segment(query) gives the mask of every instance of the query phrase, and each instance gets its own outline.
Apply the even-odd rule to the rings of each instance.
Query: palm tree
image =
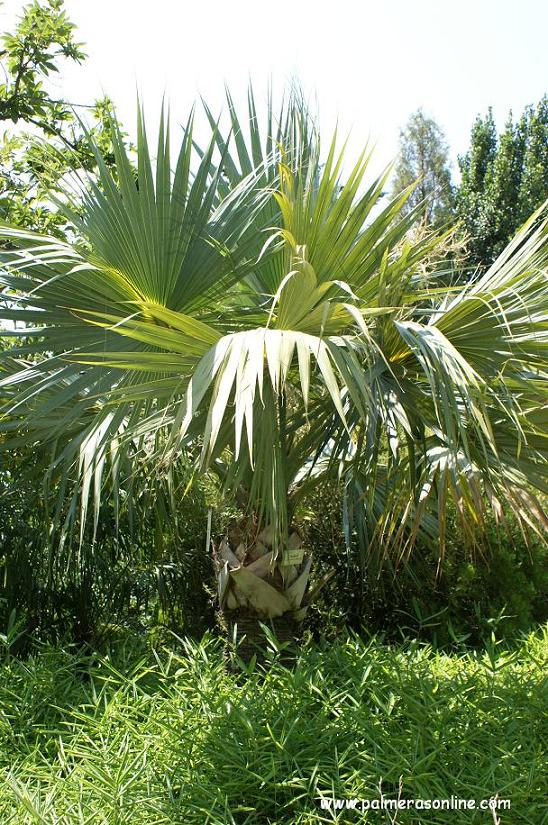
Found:
[[[247,517],[214,546],[219,601],[232,631],[235,624],[254,640],[258,619],[272,622],[280,636],[292,634],[322,582],[309,586],[313,548],[304,547],[297,521],[298,505],[311,488],[336,475],[345,485],[344,532],[368,554],[376,548],[402,559],[418,539],[437,543],[443,558],[447,502],[453,500],[463,528],[473,540],[489,506],[500,519],[508,508],[534,530],[546,521],[533,489],[546,491],[546,285],[548,220],[541,209],[480,280],[448,290],[426,274],[444,237],[409,233],[422,205],[401,215],[413,187],[386,201],[383,195],[390,171],[366,184],[370,154],[366,149],[343,178],[346,153],[334,135],[324,155],[316,127],[297,96],[291,98],[276,120],[270,103],[263,129],[250,93],[247,129],[228,98],[232,132],[225,137],[206,108],[213,135],[207,148],[196,147],[190,118],[172,171],[168,123],[162,115],[155,163],[151,159],[143,118],[139,113],[136,167],[117,132],[114,172],[105,167],[97,150],[98,178],[87,182],[78,200],[59,205],[74,229],[72,242],[36,235],[21,228],[3,226],[2,316],[8,336],[22,341],[4,354],[2,386],[5,446],[23,443],[48,447],[50,475],[62,497],[73,491],[62,528],[77,518],[82,532],[92,503],[96,522],[102,493],[108,488],[119,499],[137,467],[151,478],[169,472],[183,452],[194,454],[200,471],[214,471],[222,478],[224,491],[246,508]]]

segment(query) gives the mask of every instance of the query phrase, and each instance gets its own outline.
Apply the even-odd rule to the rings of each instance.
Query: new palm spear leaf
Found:
[[[533,489],[546,491],[546,288],[548,223],[543,211],[536,214],[484,276],[456,289],[439,288],[427,269],[443,239],[411,233],[417,210],[400,215],[411,189],[387,202],[383,194],[390,171],[366,183],[369,155],[366,150],[343,178],[346,153],[334,136],[324,155],[316,128],[295,96],[275,119],[270,103],[262,128],[250,93],[246,127],[228,96],[231,131],[225,138],[206,107],[212,135],[208,147],[196,148],[191,117],[173,170],[168,125],[162,116],[155,162],[151,160],[142,114],[138,121],[137,161],[134,167],[119,133],[115,140],[116,170],[108,171],[97,152],[99,178],[88,181],[77,204],[60,206],[75,229],[73,244],[3,225],[2,312],[8,337],[22,340],[3,355],[4,446],[32,443],[49,447],[49,472],[61,495],[73,495],[59,526],[62,540],[72,521],[78,520],[82,539],[90,501],[96,524],[102,494],[111,493],[117,502],[136,465],[150,467],[150,477],[169,473],[183,452],[197,455],[198,468],[220,474],[225,491],[247,507],[249,518],[215,547],[220,606],[250,632],[250,619],[300,621],[317,588],[309,585],[313,548],[303,548],[296,524],[297,507],[309,490],[334,475],[344,480],[344,530],[366,555],[377,549],[403,559],[418,539],[437,543],[443,557],[447,502],[454,501],[462,528],[473,539],[489,506],[499,518],[507,508],[535,530],[545,522]]]

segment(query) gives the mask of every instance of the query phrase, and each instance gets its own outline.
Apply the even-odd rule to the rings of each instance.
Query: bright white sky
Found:
[[[143,96],[149,119],[154,119],[165,90],[175,121],[183,122],[193,101],[202,93],[215,111],[222,106],[224,82],[228,83],[236,99],[244,98],[249,77],[253,80],[259,97],[264,97],[269,77],[278,92],[293,77],[299,78],[307,94],[318,103],[322,131],[331,132],[337,118],[343,130],[352,127],[352,143],[356,148],[370,137],[377,143],[377,164],[387,163],[397,153],[399,129],[418,106],[436,118],[446,133],[453,160],[467,148],[472,121],[491,104],[498,124],[502,126],[510,109],[519,114],[527,103],[537,102],[548,89],[548,2],[541,0],[338,0],[330,2],[305,0],[266,2],[259,0],[205,0],[188,3],[182,0],[65,0],[67,11],[78,27],[78,38],[85,43],[89,59],[82,67],[68,64],[54,84],[59,94],[76,103],[87,103],[104,91],[112,97],[127,129],[133,131],[137,88]],[[10,29],[23,4],[20,0],[5,0],[0,10],[0,28]]]

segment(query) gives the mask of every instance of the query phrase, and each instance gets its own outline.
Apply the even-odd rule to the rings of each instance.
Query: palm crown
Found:
[[[544,518],[531,488],[545,490],[547,221],[541,209],[483,277],[451,289],[439,285],[428,267],[442,238],[411,233],[417,210],[400,215],[411,189],[387,202],[382,195],[389,172],[366,184],[369,156],[366,150],[343,179],[344,148],[339,151],[335,135],[323,156],[317,131],[298,99],[291,99],[276,120],[269,105],[263,130],[249,95],[249,130],[243,128],[230,98],[231,133],[225,138],[206,108],[213,135],[207,148],[196,147],[190,118],[172,171],[168,123],[162,116],[155,162],[151,160],[143,119],[139,116],[136,167],[132,165],[119,132],[115,140],[116,170],[108,171],[98,154],[99,178],[88,181],[77,203],[60,205],[74,228],[73,244],[4,225],[2,317],[9,323],[6,334],[23,340],[4,354],[3,376],[5,444],[30,442],[52,445],[50,469],[65,492],[70,479],[78,477],[81,527],[93,498],[96,516],[102,489],[122,487],[137,460],[167,472],[184,449],[198,450],[199,466],[220,473],[228,494],[239,495],[254,516],[254,537],[234,548],[227,540],[217,549],[221,600],[233,607],[251,606],[264,615],[301,611],[311,560],[295,547],[294,508],[307,490],[331,474],[345,482],[345,531],[366,549],[375,545],[401,556],[408,552],[418,536],[444,544],[447,501],[453,499],[465,530],[474,533],[488,504],[500,515],[507,506],[533,528]],[[262,598],[256,592],[264,585],[279,593]]]

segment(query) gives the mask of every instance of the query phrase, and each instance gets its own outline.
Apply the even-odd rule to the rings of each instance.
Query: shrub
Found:
[[[358,631],[381,632],[390,640],[401,640],[402,635],[423,639],[441,647],[465,642],[472,645],[481,644],[495,629],[498,636],[508,641],[548,619],[546,594],[548,590],[548,550],[545,543],[533,538],[529,546],[514,520],[506,517],[506,529],[490,522],[485,545],[472,551],[459,535],[455,519],[449,514],[447,531],[448,539],[440,575],[438,576],[439,549],[418,544],[409,560],[395,568],[388,558],[383,566],[374,556],[369,561],[362,558],[357,551],[347,552],[340,523],[341,494],[336,487],[326,489],[308,501],[307,538],[316,555],[321,557],[321,569],[332,568],[336,573],[319,599],[311,617],[310,625],[316,634],[336,635],[345,624]]]
[[[187,488],[191,473],[183,477],[174,493],[176,504],[174,508],[158,494],[153,501],[136,496],[131,513],[126,512],[117,527],[111,502],[101,508],[95,540],[88,528],[81,546],[76,534],[63,545],[55,537],[48,543],[48,533],[52,528],[53,518],[43,505],[43,493],[35,478],[5,469],[0,474],[3,495],[0,499],[0,631],[5,629],[14,611],[20,632],[13,651],[23,650],[31,634],[42,639],[56,640],[69,638],[80,643],[97,642],[124,627],[143,631],[165,626],[199,636],[214,622],[214,609],[209,586],[213,576],[210,559],[204,551],[206,540],[208,504],[217,502],[218,494],[209,479],[203,479]]]

